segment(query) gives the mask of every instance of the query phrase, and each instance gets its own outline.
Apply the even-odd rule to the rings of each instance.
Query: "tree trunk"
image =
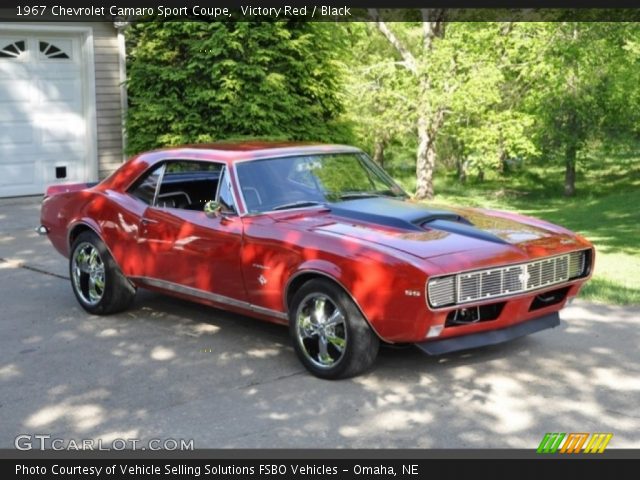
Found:
[[[417,121],[418,137],[419,141],[417,151],[416,175],[417,179],[415,198],[419,199],[434,199],[433,177],[436,157],[435,145],[433,140],[435,136],[429,131],[427,119],[422,114]]]
[[[502,149],[500,154],[499,161],[499,171],[500,175],[504,175],[505,173],[509,171],[509,167],[507,163],[507,155],[505,151],[503,150]]]
[[[441,109],[432,113],[430,117],[421,112],[417,123],[418,139],[416,170],[417,183],[415,198],[420,199],[430,199],[434,198],[433,177],[436,159],[435,142],[438,131],[442,124],[445,110]],[[380,18],[377,9],[369,9],[369,14],[376,22],[377,27],[402,58],[402,64],[418,81],[420,85],[420,93],[419,98],[426,99],[433,91],[428,73],[419,69],[421,63],[407,47]],[[444,10],[422,9],[423,47],[421,54],[422,59],[427,60],[431,54],[435,38],[444,38],[445,33]]]
[[[576,165],[577,147],[572,144],[567,147],[565,155],[565,169],[564,192],[564,196],[570,197],[575,195],[576,191],[575,183],[576,169]]]
[[[384,167],[384,155],[385,151],[386,143],[385,139],[381,138],[377,138],[375,142],[374,148],[373,159],[376,163],[382,167]]]
[[[457,176],[460,183],[466,183],[467,177],[467,159],[457,158],[456,162],[457,172]]]

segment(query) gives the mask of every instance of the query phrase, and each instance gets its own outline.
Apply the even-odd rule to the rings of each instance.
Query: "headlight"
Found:
[[[455,276],[449,276],[447,277],[440,277],[428,281],[427,291],[429,302],[432,307],[441,307],[455,303]]]

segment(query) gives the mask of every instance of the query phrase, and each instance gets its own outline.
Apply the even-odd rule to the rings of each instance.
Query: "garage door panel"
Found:
[[[35,107],[36,113],[33,114],[34,118],[55,118],[67,115],[74,115],[78,117],[83,118],[82,104],[79,100],[67,102],[45,101],[38,102]],[[43,115],[42,111],[47,112]]]
[[[60,125],[52,124],[43,126],[41,143],[49,149],[54,144],[62,143],[66,145],[70,142],[76,141],[80,144],[80,138],[83,137],[84,132],[68,128],[68,125]]]
[[[12,125],[25,123],[30,124],[33,116],[33,109],[27,104],[16,104],[18,103],[4,104],[0,103],[0,128],[8,128]]]
[[[37,83],[40,94],[40,102],[60,102],[80,104],[77,93],[81,87],[79,79],[53,79],[45,82],[41,81]]]
[[[50,158],[56,160],[60,158],[65,158],[65,156],[72,156],[82,158],[86,155],[86,149],[83,141],[78,141],[76,142],[58,142],[60,143],[53,142],[43,147],[41,145],[39,148],[32,150],[27,150],[28,155],[37,154],[38,159],[43,162],[49,161]],[[2,146],[0,146],[0,152],[2,152]]]
[[[0,175],[0,187],[10,186],[16,188],[24,186],[34,185],[36,178],[36,161],[17,157],[9,161],[3,161],[2,166],[2,175]]]
[[[12,81],[18,79],[23,79],[28,80],[31,76],[31,71],[26,63],[14,60],[0,59],[0,80],[8,80]]]
[[[0,145],[5,146],[11,145],[22,146],[31,144],[34,142],[32,126],[28,123],[24,122],[16,122],[12,123],[6,122],[0,122]]]
[[[32,102],[33,96],[33,82],[25,79],[23,80],[17,79],[19,80],[4,80],[0,81],[0,104],[23,104]],[[2,105],[1,109],[6,107],[3,105]]]
[[[57,64],[55,65],[51,65],[41,66],[37,68],[31,68],[30,71],[33,75],[40,77],[45,76],[47,80],[70,79],[79,79],[81,73],[80,69],[73,65],[62,66]]]
[[[78,115],[69,114],[55,117],[50,117],[40,122],[39,124],[41,135],[41,141],[44,147],[49,147],[51,143],[70,142],[78,142],[85,138],[85,126],[84,119]]]

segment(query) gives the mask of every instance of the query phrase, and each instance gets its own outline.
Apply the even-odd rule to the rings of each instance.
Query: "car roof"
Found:
[[[224,142],[204,144],[176,146],[142,153],[132,158],[101,183],[99,188],[106,189],[125,190],[145,172],[156,164],[170,159],[220,162],[229,165],[239,162],[289,156],[340,153],[358,153],[363,151],[355,147],[346,145],[292,142],[244,141],[246,142]]]
[[[290,142],[249,141],[245,142],[224,142],[205,144],[184,145],[157,150],[143,154],[140,157],[153,157],[153,160],[176,158],[221,161],[228,163],[285,156],[360,152],[361,150],[352,146],[333,144]]]

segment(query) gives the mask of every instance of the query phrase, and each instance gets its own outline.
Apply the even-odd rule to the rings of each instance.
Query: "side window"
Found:
[[[152,205],[154,201],[158,183],[162,175],[164,165],[159,165],[151,170],[151,171],[145,174],[131,187],[128,192],[148,205]]]
[[[221,204],[223,211],[237,213],[237,211],[233,195],[232,190],[231,180],[227,169],[225,169],[221,180],[218,198],[218,202]]]
[[[178,160],[173,160],[166,163],[166,168],[162,177],[155,205],[161,208],[172,208],[202,211],[206,202],[215,199],[223,166],[217,163],[200,161]]]

